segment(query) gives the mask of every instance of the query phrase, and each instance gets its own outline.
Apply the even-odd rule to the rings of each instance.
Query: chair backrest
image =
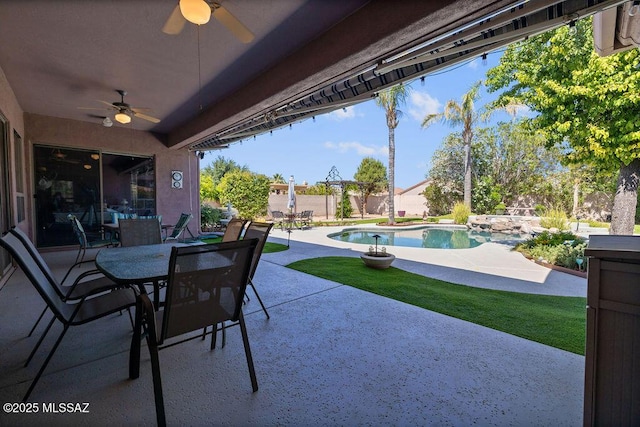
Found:
[[[112,221],[114,224],[118,224],[120,219],[137,219],[138,215],[134,213],[130,213],[112,212],[111,215]]]
[[[0,240],[0,246],[7,250],[18,264],[33,285],[57,318],[63,322],[70,318],[75,306],[66,304],[61,298],[58,287],[60,287],[54,277],[54,283],[51,283],[49,279],[38,265],[21,240],[13,233],[6,233]]]
[[[84,229],[81,223],[78,218],[74,215],[70,214],[67,218],[70,220],[73,230],[82,248],[86,248],[88,243],[87,242],[87,237]]]
[[[182,234],[193,217],[193,215],[189,213],[182,213],[179,219],[173,229],[172,233],[167,238],[167,240],[172,239],[177,239]]]
[[[230,220],[226,227],[225,231],[222,237],[222,242],[226,242],[238,240],[240,237],[247,221],[241,219],[235,218]]]
[[[257,242],[256,238],[231,242],[179,247],[173,247],[170,260],[168,282],[159,344],[166,339],[228,320],[237,321],[241,311],[252,258]]]
[[[255,222],[251,222],[245,232],[244,239],[258,239],[258,242],[252,258],[251,266],[249,276],[252,279],[254,275],[269,233],[274,224],[273,223]]]
[[[58,287],[60,284],[35,246],[27,235],[21,230],[15,227],[14,227],[8,232],[16,236],[28,252],[49,281],[55,288],[60,296],[63,296],[62,290]]]
[[[156,219],[119,219],[120,239],[120,243],[122,247],[158,244],[162,243],[161,223]]]

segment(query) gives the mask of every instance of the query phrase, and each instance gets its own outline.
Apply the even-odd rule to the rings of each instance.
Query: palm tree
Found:
[[[464,204],[471,209],[472,170],[471,169],[471,144],[474,134],[474,127],[478,122],[486,120],[486,116],[477,112],[474,108],[474,103],[479,97],[479,89],[481,85],[481,81],[477,81],[467,93],[463,95],[460,105],[456,100],[450,100],[446,103],[443,113],[430,114],[425,117],[422,123],[422,127],[426,128],[436,121],[440,121],[452,127],[462,125],[463,129],[462,134],[462,138],[464,145]]]
[[[394,185],[395,163],[395,140],[394,131],[398,124],[402,113],[397,107],[404,105],[410,89],[401,84],[380,92],[375,100],[376,104],[385,110],[386,120],[388,128],[389,149],[388,180],[389,202],[389,224],[395,224],[394,209],[394,197],[395,189]]]
[[[285,183],[285,180],[282,174],[278,173],[277,173],[273,175],[272,180],[273,183]]]

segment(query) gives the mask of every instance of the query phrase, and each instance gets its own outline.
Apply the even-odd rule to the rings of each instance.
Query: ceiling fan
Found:
[[[128,93],[123,90],[116,90],[116,92],[120,94],[122,100],[110,103],[106,101],[98,100],[100,102],[110,107],[106,110],[112,110],[116,111],[114,118],[118,123],[126,124],[131,122],[132,117],[136,117],[155,123],[159,123],[161,120],[143,113],[141,111],[149,109],[145,108],[135,108],[124,102],[124,96]],[[82,107],[77,107],[81,109],[96,110],[101,110],[100,108]],[[110,127],[104,122],[107,120],[103,121],[103,126]]]
[[[237,38],[243,43],[250,43],[254,38],[253,33],[224,7],[219,2],[210,0],[180,0],[165,24],[162,30],[165,34],[174,35],[179,34],[182,30],[186,21],[199,25],[206,24],[212,15],[232,33]]]

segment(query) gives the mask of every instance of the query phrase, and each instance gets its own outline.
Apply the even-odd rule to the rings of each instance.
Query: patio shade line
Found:
[[[577,18],[567,18],[575,15],[585,17],[595,13],[609,6],[601,4],[576,12],[570,12],[559,15],[557,9],[553,8],[542,10],[538,7],[534,15],[519,14],[513,17],[509,17],[509,22],[505,25],[496,28],[496,21],[486,21],[472,31],[452,35],[449,39],[412,53],[410,58],[402,58],[391,61],[383,61],[383,65],[376,70],[383,74],[396,69],[429,61],[436,58],[436,54],[441,57],[462,53],[466,53],[467,50],[482,51],[484,47],[493,44],[490,50],[494,50],[518,40],[539,34]],[[615,0],[606,2],[614,6],[622,2]],[[431,58],[424,58],[427,54]]]
[[[568,0],[560,2],[555,2],[544,8],[532,6],[535,12],[522,15],[516,14],[517,19],[505,20],[502,26],[495,27],[496,21],[486,20],[480,25],[483,29],[473,28],[469,30],[470,34],[478,33],[477,40],[462,40],[459,34],[451,36],[454,40],[449,52],[443,46],[439,47],[441,55],[416,63],[411,59],[394,65],[390,63],[379,66],[378,70],[370,68],[354,76],[329,85],[279,109],[276,113],[272,110],[263,114],[229,128],[223,139],[218,133],[192,145],[191,149],[199,150],[211,148],[221,144],[227,144],[241,140],[245,137],[276,129],[305,119],[321,111],[327,113],[342,107],[347,103],[354,104],[370,99],[378,92],[392,86],[412,80],[479,55],[486,46],[491,46],[493,50],[526,37],[595,13],[604,9],[622,4],[623,0]],[[451,39],[442,42],[451,43]]]

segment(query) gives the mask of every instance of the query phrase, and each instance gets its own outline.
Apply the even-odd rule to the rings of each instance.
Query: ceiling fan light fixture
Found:
[[[110,127],[114,124],[113,123],[109,117],[105,117],[102,123],[104,127]]]
[[[115,120],[122,124],[127,124],[131,122],[131,117],[125,113],[121,111],[114,115]]]
[[[201,25],[205,24],[210,21],[211,13],[211,7],[203,0],[180,0],[179,4],[181,13],[186,20],[193,23],[197,25]]]

